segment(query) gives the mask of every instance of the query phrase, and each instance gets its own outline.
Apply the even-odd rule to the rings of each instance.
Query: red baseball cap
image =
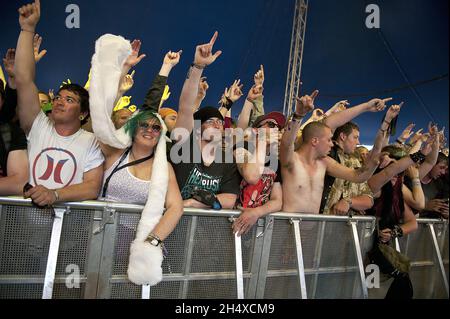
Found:
[[[280,112],[277,112],[275,111],[258,117],[253,124],[253,128],[257,128],[261,122],[269,119],[274,120],[280,128],[280,129],[284,128],[284,127],[286,123],[286,119],[284,115]]]

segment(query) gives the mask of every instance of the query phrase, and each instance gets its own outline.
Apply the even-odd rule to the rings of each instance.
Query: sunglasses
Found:
[[[272,122],[267,122],[263,123],[264,124],[258,126],[258,128],[263,128],[261,127],[266,126],[270,128],[279,128],[279,127],[276,123]]]
[[[146,122],[143,122],[139,123],[139,128],[145,131],[149,129],[150,128],[153,133],[160,133],[162,129],[162,127],[160,125],[156,124],[150,124]]]
[[[204,122],[205,123],[208,125],[212,125],[216,124],[220,125],[224,125],[224,121],[219,119],[209,119]]]

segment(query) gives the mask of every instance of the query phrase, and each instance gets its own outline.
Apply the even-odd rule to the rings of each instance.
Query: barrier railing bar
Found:
[[[188,291],[189,285],[188,277],[189,279],[189,277],[192,260],[195,233],[196,233],[197,224],[198,218],[197,216],[193,216],[190,221],[190,227],[188,227],[187,242],[186,244],[187,246],[185,263],[184,272],[185,278],[182,284],[181,293],[181,298],[186,300]]]
[[[254,299],[256,298],[258,282],[258,275],[260,271],[261,261],[263,249],[264,237],[266,222],[267,222],[266,218],[260,218],[254,227],[256,228],[253,240],[254,244],[253,246],[253,250],[251,254],[251,262],[250,269],[251,276],[247,283],[246,288],[246,299]]]
[[[256,299],[264,299],[266,280],[268,269],[272,239],[273,229],[275,222],[273,216],[267,216],[265,220],[264,232],[263,237],[263,244],[261,256],[259,269],[257,286],[256,293]]]
[[[237,295],[237,299],[244,299],[243,275],[242,256],[242,254],[241,237],[236,233],[235,235],[234,233],[235,253],[235,261],[236,271]]]
[[[300,285],[301,297],[301,299],[307,299],[307,295],[306,284],[304,268],[303,254],[301,241],[300,226],[299,228],[300,220],[298,219],[292,219],[291,222],[293,223],[294,227],[295,240],[297,256],[298,272],[298,277]]]
[[[444,267],[442,258],[436,236],[433,224],[428,224],[434,247],[434,248],[442,277],[445,287],[448,298],[449,296],[449,287],[447,279],[446,272]]]
[[[318,269],[320,265],[323,243],[325,229],[326,225],[326,221],[322,221],[321,223],[320,221],[320,229],[318,233],[318,238],[315,249],[315,256],[313,264],[313,269]],[[312,285],[312,287],[311,298],[315,298],[316,294],[318,279],[319,274],[317,272],[313,277],[311,285]]]
[[[87,254],[86,267],[85,271],[87,278],[87,282],[85,288],[84,294],[84,298],[89,299],[93,299],[97,298],[98,292],[98,285],[99,277],[98,272],[101,263],[103,242],[104,237],[102,233],[97,234],[91,234],[87,249],[89,249],[89,253]],[[97,210],[92,211],[92,219],[91,226],[93,230],[99,228],[102,220],[103,211]]]
[[[67,209],[54,208],[54,217],[51,236],[48,255],[45,275],[44,284],[42,295],[42,299],[52,299],[53,289],[58,255],[63,223],[65,213]]]
[[[170,274],[172,275],[163,275],[163,282],[174,282],[186,280],[194,281],[197,280],[206,280],[229,279],[236,279],[236,271],[231,272],[211,273],[212,272],[204,273],[198,273],[186,276],[180,274],[178,275]],[[130,283],[126,275],[113,275],[110,280],[110,282],[115,284],[118,283]],[[246,279],[250,278],[251,274],[249,273],[244,273],[242,278]]]
[[[150,299],[150,285],[142,285],[141,298],[142,299]]]
[[[366,284],[365,271],[362,256],[360,244],[358,236],[357,227],[357,222],[355,221],[350,221],[352,234],[353,236],[353,241],[357,260],[358,264],[362,290],[364,299],[368,299],[368,289]]]

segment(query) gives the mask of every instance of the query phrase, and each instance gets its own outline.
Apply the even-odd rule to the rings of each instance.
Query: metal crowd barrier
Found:
[[[130,244],[134,237],[142,206],[95,201],[62,203],[54,208],[40,209],[31,206],[31,201],[13,197],[0,197],[0,298],[171,298],[175,299],[226,298],[253,298],[262,299],[285,298],[383,298],[387,287],[369,289],[365,279],[366,253],[371,248],[375,221],[373,217],[361,216],[353,217],[276,213],[259,220],[249,233],[241,237],[234,236],[231,230],[232,219],[240,212],[228,210],[218,211],[187,209],[174,231],[165,241],[169,254],[163,262],[163,281],[154,287],[137,286],[128,281],[126,275]],[[448,298],[448,221],[421,219],[418,231],[398,241],[398,249],[409,256],[412,261],[411,277],[416,298]]]

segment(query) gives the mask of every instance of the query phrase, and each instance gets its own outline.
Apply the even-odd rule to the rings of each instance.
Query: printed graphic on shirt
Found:
[[[191,171],[181,192],[183,200],[188,199],[192,197],[192,192],[194,188],[200,188],[208,191],[214,194],[218,192],[220,188],[220,184],[222,177],[220,176],[212,176],[205,173],[200,170],[196,164]]]
[[[54,185],[61,188],[70,184],[74,178],[77,168],[77,163],[73,154],[67,150],[59,148],[46,148],[39,153],[34,160],[32,168],[32,174],[34,185],[42,185],[46,186]]]
[[[257,183],[253,185],[249,184],[243,179],[240,186],[240,205],[243,208],[253,208],[261,206],[265,204],[270,198],[271,191],[275,180],[277,175],[274,171],[267,167],[265,169],[260,179]]]

